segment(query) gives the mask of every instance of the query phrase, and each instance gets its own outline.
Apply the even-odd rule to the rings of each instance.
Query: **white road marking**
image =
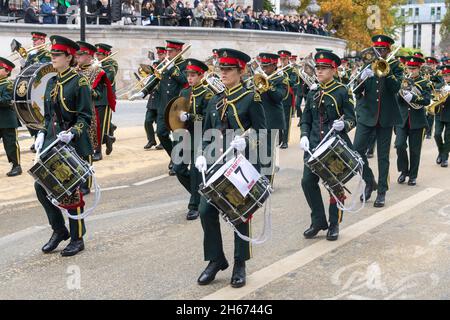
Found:
[[[133,186],[140,186],[149,183],[157,181],[167,177],[169,177],[169,175],[168,174],[164,174],[153,178],[148,179],[135,183],[133,183]]]
[[[17,232],[11,234],[0,238],[0,246],[2,246],[10,243],[16,241],[20,240],[35,233],[47,228],[47,226],[33,226],[28,228],[27,228]]]
[[[247,283],[245,287],[238,289],[228,286],[202,298],[202,300],[235,300],[240,299],[252,293],[258,289],[287,274],[340,247],[370,230],[375,228],[386,222],[403,214],[409,211],[413,208],[442,192],[442,189],[432,188],[428,188],[404,200],[342,230],[338,241],[331,242],[324,239],[313,244],[252,274],[247,277]]]

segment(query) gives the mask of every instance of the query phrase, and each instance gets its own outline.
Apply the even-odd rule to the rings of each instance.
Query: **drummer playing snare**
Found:
[[[315,70],[320,85],[313,85],[306,99],[306,104],[301,121],[301,133],[300,148],[305,151],[316,148],[331,129],[335,130],[351,148],[351,143],[347,133],[354,128],[355,124],[354,102],[346,87],[333,79],[341,62],[340,58],[331,52],[318,52],[315,56],[316,66]],[[330,195],[329,210],[329,224],[327,221],[319,184],[319,177],[312,172],[305,164],[301,183],[304,194],[311,209],[311,225],[304,233],[304,237],[309,239],[317,235],[320,230],[328,230],[327,240],[333,241],[338,239],[339,233],[339,224],[342,220],[342,211],[337,207],[335,199]],[[344,203],[345,195],[342,189],[342,193],[338,196],[341,203]],[[306,163],[309,157],[309,152],[304,153],[304,162]]]

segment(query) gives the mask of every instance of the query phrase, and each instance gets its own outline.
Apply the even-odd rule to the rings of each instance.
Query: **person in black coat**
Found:
[[[24,19],[25,23],[37,24],[41,23],[40,22],[38,15],[37,1],[35,0],[31,0],[30,2],[30,6],[26,9]]]
[[[191,8],[191,4],[188,2],[187,1],[184,7],[180,9],[180,15],[181,17],[179,21],[179,26],[190,26],[190,19],[194,18],[193,17],[193,12]]]

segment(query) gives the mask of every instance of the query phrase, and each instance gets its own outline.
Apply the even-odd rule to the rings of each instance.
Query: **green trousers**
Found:
[[[266,138],[267,140],[267,145],[266,149],[267,155],[270,159],[268,163],[262,163],[261,168],[263,169],[263,173],[271,183],[273,185],[275,173],[276,161],[276,154],[277,142],[279,139],[280,129],[268,129]]]
[[[100,133],[101,135],[100,140],[102,145],[106,142],[105,139],[105,135],[107,135],[110,131],[111,122],[112,114],[112,110],[108,107],[110,106],[96,106],[98,112],[100,127]],[[98,147],[101,149],[101,146]]]
[[[47,194],[44,188],[36,182],[35,187],[36,194],[39,201],[43,207],[47,215],[49,223],[54,231],[58,231],[65,228],[65,222],[63,214],[58,208],[53,205],[47,197]],[[81,239],[86,232],[84,220],[75,220],[69,218],[69,223],[71,240],[76,240]],[[83,213],[84,208],[80,206],[80,208],[68,210],[71,215],[78,215]]]
[[[398,171],[410,177],[410,179],[416,179],[418,175],[422,145],[422,144],[426,130],[425,128],[415,129],[410,129],[407,125],[404,127],[396,126],[396,132],[395,147],[397,151],[397,167]],[[409,143],[409,160],[407,150],[408,148]]]
[[[86,182],[81,185],[86,189],[90,190],[92,186],[92,177],[89,177]],[[84,161],[85,159],[91,166],[93,162],[92,159],[92,155],[88,155],[90,156],[84,157]]]
[[[375,181],[374,174],[369,166],[366,154],[370,141],[369,137],[375,132],[377,145],[377,156],[379,176],[378,177],[378,192],[382,193],[387,191],[389,188],[389,167],[390,163],[389,158],[393,127],[389,127],[385,128],[377,126],[373,127],[369,127],[364,125],[359,122],[356,127],[355,137],[353,144],[354,149],[359,153],[364,161],[363,176],[364,181],[371,184]]]
[[[283,143],[288,143],[292,116],[292,107],[289,102],[289,106],[288,104],[283,104],[284,114],[285,122],[285,126],[280,136],[280,142]]]
[[[167,154],[171,157],[171,155],[173,147],[173,143],[170,137],[170,132],[165,123],[164,115],[158,112],[157,117],[157,135],[159,140]]]
[[[450,123],[448,122],[443,122],[438,119],[439,116],[435,116],[435,133],[434,137],[438,148],[439,155],[440,155],[442,160],[448,160],[449,156],[450,148]]]
[[[202,197],[200,201],[199,211],[201,220],[202,227],[204,232],[204,239],[203,243],[204,251],[204,257],[205,261],[216,261],[224,258],[225,256],[223,249],[222,237],[219,219],[219,211]],[[243,261],[251,259],[251,245],[249,242],[242,240],[235,232],[234,235],[234,259]],[[237,230],[244,235],[249,236],[251,228],[251,220],[247,223],[242,223],[237,226]],[[233,232],[230,228],[227,227],[229,232]]]
[[[2,138],[3,143],[5,151],[7,156],[8,162],[12,163],[14,167],[15,166],[20,165],[20,148],[18,143],[17,134],[17,129],[13,128],[0,128],[0,138]]]
[[[151,143],[152,142],[156,143],[155,137],[155,133],[153,125],[156,121],[157,117],[157,110],[155,109],[147,109],[145,117],[144,127],[146,132],[147,140],[147,141]]]
[[[315,174],[305,165],[303,171],[303,176],[301,182],[302,189],[308,204],[311,210],[311,216],[312,226],[322,229],[328,226],[327,219],[326,220],[325,210],[319,185],[319,177]],[[330,194],[329,213],[329,225],[337,225],[342,222],[343,214],[342,210],[338,209],[338,208],[334,199]]]
[[[436,116],[429,114],[427,114],[426,119],[427,117],[428,127],[426,133],[429,136],[433,135],[432,134],[433,127],[434,121],[434,117]]]

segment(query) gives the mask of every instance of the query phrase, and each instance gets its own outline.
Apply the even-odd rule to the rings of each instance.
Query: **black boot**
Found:
[[[400,176],[398,177],[397,181],[399,184],[403,184],[406,180],[407,175],[408,176],[407,174],[402,172]]]
[[[145,150],[149,150],[150,149],[154,146],[156,146],[156,142],[152,141],[149,141],[144,147]]]
[[[385,194],[387,193],[383,192],[379,192],[377,195],[377,197],[374,203],[374,207],[384,207],[385,203]]]
[[[338,239],[339,233],[339,225],[337,224],[335,225],[330,225],[330,226],[327,233],[326,239],[329,241],[334,241]]]
[[[442,163],[442,159],[441,155],[438,155],[437,159],[436,157],[436,164],[438,164],[438,165]]]
[[[408,185],[411,186],[415,186],[416,184],[416,179],[414,178],[409,178]]]
[[[374,157],[374,152],[372,151],[368,151],[366,156],[369,160],[370,159]]]
[[[80,252],[84,250],[84,242],[82,238],[77,240],[72,240],[68,245],[61,253],[61,255],[65,257],[72,256],[73,256]]]
[[[216,275],[220,270],[224,270],[228,268],[229,264],[225,258],[222,259],[217,261],[210,261],[208,265],[204,271],[203,271],[198,279],[198,284],[201,285],[206,285],[210,283],[214,280]]]
[[[35,144],[32,144],[30,148],[30,150],[33,152],[31,153],[36,153]]]
[[[283,142],[280,147],[282,149],[287,149],[288,148],[288,144],[285,142]]]
[[[87,186],[83,185],[80,186],[80,191],[83,195],[84,196],[88,195],[89,193],[90,195],[90,190]]]
[[[199,212],[196,210],[189,210],[186,216],[186,219],[189,220],[194,220],[198,218],[199,216]]]
[[[377,184],[374,180],[372,183],[367,183],[365,189],[364,194],[365,192],[365,201],[367,202],[370,198],[373,191],[377,190]],[[360,199],[361,203],[363,201],[363,197],[361,195]]]
[[[110,136],[114,136],[114,133],[117,128],[117,126],[115,124],[111,123],[110,130]]]
[[[232,275],[231,282],[230,282],[232,287],[235,288],[239,288],[245,286],[246,282],[246,278],[245,261],[237,260],[235,260]]]
[[[42,247],[42,251],[45,253],[49,253],[56,249],[58,247],[59,243],[66,240],[70,238],[70,234],[66,228],[56,231],[54,231],[49,241]]]
[[[173,169],[173,163],[171,160],[168,166],[169,172],[169,176],[175,176],[176,174],[176,173]]]
[[[441,167],[448,167],[448,160],[442,160],[441,165],[440,163]]]
[[[310,239],[314,237],[322,230],[327,230],[328,228],[328,226],[318,227],[314,227],[316,226],[311,225],[303,234],[306,239]]]
[[[112,136],[106,135],[105,137],[106,151],[106,155],[110,155],[112,153],[113,149],[113,144],[116,140],[116,138]]]
[[[14,165],[12,168],[7,174],[8,177],[12,177],[17,176],[22,174],[22,169],[20,165]]]
[[[92,161],[94,161],[94,162],[102,160],[102,153],[101,148],[97,148],[99,149],[96,149],[92,157]]]
[[[159,144],[154,148],[157,150],[163,150],[164,148],[161,143]]]

